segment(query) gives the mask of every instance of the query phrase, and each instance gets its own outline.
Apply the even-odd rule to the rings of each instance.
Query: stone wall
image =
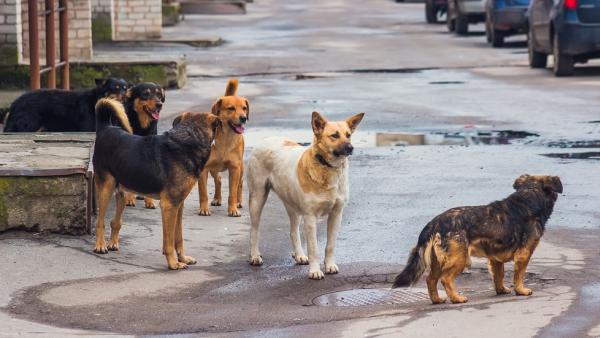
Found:
[[[0,64],[19,64],[22,60],[22,37],[21,12],[20,1],[16,0],[0,0]]]
[[[161,36],[162,22],[162,0],[114,0],[114,33],[113,35],[115,40],[141,40],[149,38],[157,38]]]
[[[114,0],[91,0],[92,12],[92,38],[94,42],[99,41],[109,41],[113,40],[114,25],[114,16],[113,12],[114,4]]]

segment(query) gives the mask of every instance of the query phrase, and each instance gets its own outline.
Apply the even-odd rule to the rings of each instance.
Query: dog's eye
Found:
[[[231,106],[227,107],[227,110],[232,111],[236,110],[235,109],[235,107]]]
[[[247,108],[245,105],[243,108],[243,111],[246,111],[247,109]]]
[[[350,135],[352,134],[348,133],[346,134],[347,138],[350,138],[352,136]]]
[[[339,133],[335,132],[337,133],[331,135],[330,137],[334,139],[339,139],[340,136]]]

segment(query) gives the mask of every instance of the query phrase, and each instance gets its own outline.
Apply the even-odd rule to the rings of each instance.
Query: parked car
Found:
[[[459,35],[466,35],[468,32],[468,28],[469,24],[483,22],[485,21],[485,0],[448,0],[447,19],[447,26],[449,31],[454,32]]]
[[[528,28],[527,19],[527,12],[530,0],[486,0],[486,36],[487,40],[494,47],[501,47],[504,43],[504,38],[511,35],[526,33]]]
[[[557,76],[564,76],[571,75],[574,70],[574,64],[578,62],[584,63],[591,59],[600,57],[600,0],[532,0],[529,7],[529,34],[528,45],[529,63],[532,68],[545,68],[547,64],[547,55],[552,54],[554,58],[553,72]]]
[[[438,16],[445,14],[447,10],[447,0],[425,0],[425,15],[427,23],[437,23]]]

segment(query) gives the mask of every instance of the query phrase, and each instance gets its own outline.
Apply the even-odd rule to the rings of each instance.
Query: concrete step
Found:
[[[180,2],[182,14],[197,14],[220,15],[233,15],[246,14],[246,5],[247,1],[241,0],[184,0]]]
[[[95,137],[94,133],[21,133],[17,134],[0,134],[0,232],[10,229],[24,229],[33,231],[75,234],[90,233],[93,209],[93,170],[91,166],[91,150]]]

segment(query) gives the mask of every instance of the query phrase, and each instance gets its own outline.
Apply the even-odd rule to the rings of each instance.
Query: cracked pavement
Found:
[[[598,311],[600,212],[598,208],[598,161],[549,158],[539,154],[596,151],[600,150],[549,148],[551,141],[600,140],[597,108],[600,67],[594,62],[579,69],[573,78],[554,79],[549,70],[529,70],[523,36],[509,39],[507,48],[493,49],[485,45],[482,25],[475,26],[471,35],[462,39],[446,33],[444,25],[425,25],[422,4],[399,4],[386,0],[285,1],[263,0],[249,4],[246,16],[187,16],[181,25],[164,29],[166,35],[196,38],[205,34],[226,39],[226,44],[212,48],[141,46],[122,48],[106,45],[95,53],[121,59],[186,55],[190,79],[187,87],[168,93],[159,129],[166,130],[177,113],[187,110],[208,111],[213,100],[222,94],[229,75],[240,77],[240,94],[250,99],[251,115],[245,138],[248,152],[262,137],[279,135],[310,143],[310,113],[316,109],[331,119],[340,119],[362,110],[367,113],[354,142],[357,148],[350,165],[351,200],[346,208],[335,254],[342,272],[319,281],[307,280],[308,267],[293,265],[286,214],[276,196],[269,197],[261,225],[261,248],[265,264],[257,269],[247,264],[249,220],[245,207],[240,218],[227,218],[225,207],[214,207],[212,217],[197,216],[198,197],[195,189],[185,203],[184,236],[187,253],[198,258],[198,264],[185,271],[168,272],[161,251],[160,212],[139,206],[125,210],[120,251],[102,255],[92,253],[94,236],[76,237],[16,232],[0,233],[0,336],[29,336],[177,334],[235,337],[291,337],[418,336],[440,334],[447,336],[600,336],[600,319],[590,314]],[[533,297],[495,296],[483,260],[474,260],[473,268],[457,280],[458,289],[470,298],[468,304],[432,306],[426,300],[409,304],[350,307],[315,306],[312,298],[331,292],[361,288],[387,288],[401,268],[422,227],[434,216],[453,206],[485,204],[509,195],[514,178],[525,172],[559,175],[564,185],[546,233],[528,268],[527,282],[534,290]],[[510,145],[375,147],[376,132],[467,132],[512,129],[540,134]],[[319,225],[320,254],[324,254],[325,232],[322,221]],[[507,263],[507,285],[511,278],[512,265]]]

